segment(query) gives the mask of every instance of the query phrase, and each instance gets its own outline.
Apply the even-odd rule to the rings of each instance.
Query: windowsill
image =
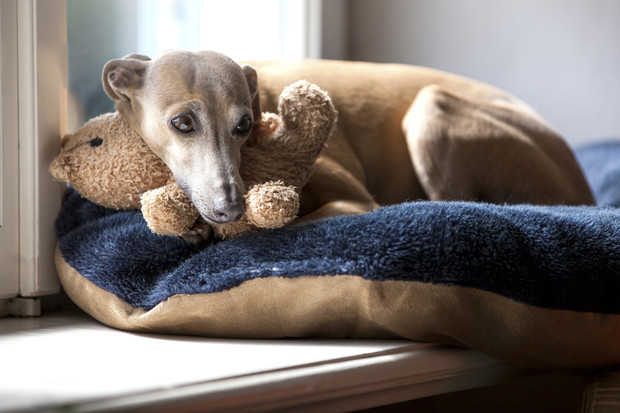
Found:
[[[0,380],[0,411],[55,409],[60,408],[95,411],[117,408],[125,410],[172,407],[201,411],[218,411],[232,409],[236,411],[272,410],[285,408],[343,410],[360,409],[493,384],[519,374],[522,370],[471,350],[400,340],[321,340],[317,339],[265,340],[233,340],[129,333],[109,328],[76,310],[45,315],[41,318],[0,320],[0,347],[4,355]]]

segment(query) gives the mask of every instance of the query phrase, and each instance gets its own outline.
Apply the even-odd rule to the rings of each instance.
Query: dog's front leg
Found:
[[[300,218],[295,222],[306,222],[318,219],[342,215],[351,215],[369,212],[380,207],[364,185],[339,163],[324,155],[318,158],[312,176],[302,191],[301,196]]]

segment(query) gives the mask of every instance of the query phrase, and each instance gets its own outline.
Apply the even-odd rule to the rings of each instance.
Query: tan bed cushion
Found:
[[[57,266],[63,286],[74,301],[95,318],[111,326],[134,331],[253,338],[298,337],[395,337],[469,346],[507,361],[538,366],[592,367],[616,365],[620,359],[620,210],[604,207],[568,207],[502,206],[472,203],[422,202],[386,207],[365,215],[336,218],[247,235],[233,240],[191,245],[180,239],[151,234],[138,212],[118,212],[93,205],[71,190],[57,222],[58,239]]]

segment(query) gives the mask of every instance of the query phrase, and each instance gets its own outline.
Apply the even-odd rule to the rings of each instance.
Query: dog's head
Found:
[[[249,66],[241,66],[222,54],[211,52],[170,51],[160,54],[153,59],[135,54],[109,61],[104,67],[102,76],[105,91],[117,103],[115,107],[129,119],[148,145],[169,167],[179,184],[191,199],[203,218],[208,222],[219,224],[238,220],[245,210],[244,197],[245,189],[239,173],[240,148],[250,133],[255,119],[260,119],[260,107],[256,72]]]

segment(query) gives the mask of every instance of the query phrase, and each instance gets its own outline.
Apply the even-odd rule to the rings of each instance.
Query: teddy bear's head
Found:
[[[62,140],[61,151],[50,165],[49,171],[56,180],[71,184],[78,193],[93,202],[113,209],[140,209],[140,197],[145,192],[165,185],[171,178],[171,173],[161,160],[150,149],[120,113],[116,112],[102,115],[90,120],[72,134],[65,135]]]

